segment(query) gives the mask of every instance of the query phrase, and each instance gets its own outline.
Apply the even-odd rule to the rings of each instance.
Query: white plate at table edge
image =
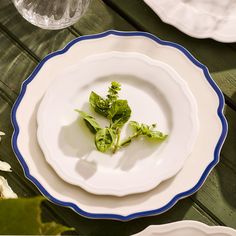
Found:
[[[197,137],[199,127],[197,107],[197,103],[186,82],[171,68],[166,64],[148,57],[142,54],[131,52],[125,54],[118,52],[109,52],[102,54],[89,56],[64,72],[54,81],[50,85],[41,102],[37,114],[38,130],[37,132],[39,144],[47,161],[61,178],[69,183],[81,187],[92,194],[122,196],[145,192],[154,188],[161,182],[172,177],[180,170],[191,153]],[[56,140],[60,135],[59,131],[57,136],[55,133],[65,127],[68,119],[78,127],[77,121],[78,116],[73,109],[78,103],[71,105],[72,101],[78,94],[79,88],[84,87],[88,88],[90,83],[94,85],[90,88],[96,91],[97,78],[103,80],[99,83],[104,86],[105,82],[104,77],[109,77],[111,74],[128,77],[121,82],[122,86],[122,92],[130,82],[130,89],[123,94],[128,101],[133,100],[128,98],[133,93],[134,85],[144,92],[149,95],[153,91],[143,89],[139,86],[150,86],[163,95],[158,98],[159,103],[163,98],[167,103],[171,110],[168,119],[172,127],[168,133],[168,139],[160,144],[161,152],[156,151],[142,160],[143,156],[139,158],[139,161],[135,161],[135,165],[141,171],[130,169],[123,171],[117,167],[125,151],[133,150],[124,160],[135,154],[137,150],[142,151],[137,147],[132,149],[128,147],[120,151],[113,157],[90,149],[80,158],[77,154],[69,154],[62,150],[62,145]],[[133,117],[134,113],[141,108],[150,107],[145,113],[145,119],[155,120],[166,114],[160,110],[154,119],[154,110],[158,110],[158,107],[152,107],[148,97],[149,104],[142,105],[141,100],[134,99],[136,102],[131,105],[132,113],[130,120],[142,120],[143,116],[143,109],[139,116]],[[84,176],[84,170],[80,171],[75,167],[79,165],[84,168],[90,170],[88,166],[91,162],[95,164],[90,168],[94,171],[94,165],[98,168],[90,177]],[[73,135],[73,138],[67,136],[68,139],[84,141],[79,136]],[[75,100],[87,102],[87,96],[91,91],[87,91],[84,98]],[[81,158],[90,158],[90,162],[81,162]],[[104,171],[104,161],[111,165]],[[162,123],[158,122],[158,126],[161,131]],[[99,171],[99,164],[103,167]],[[93,67],[93,72],[88,70]],[[136,77],[133,79],[127,75]],[[74,81],[68,84],[68,80]],[[152,162],[145,168],[146,164]],[[141,96],[146,96],[143,92]],[[77,147],[76,153],[78,152],[78,144]],[[117,81],[122,78],[116,78]],[[140,92],[136,96],[140,96]],[[157,99],[155,96],[155,104]],[[52,116],[56,113],[56,117]],[[171,88],[172,93],[169,92]]]
[[[225,43],[231,43],[236,42],[236,33],[232,34],[233,30],[230,31],[231,34],[227,34],[219,27],[215,27],[214,31],[206,31],[197,29],[190,26],[189,21],[190,20],[188,16],[191,15],[191,21],[198,25],[199,25],[199,18],[202,22],[206,22],[209,19],[214,17],[209,14],[210,13],[198,12],[195,8],[187,6],[187,2],[180,5],[176,0],[176,4],[172,5],[173,8],[165,7],[166,2],[168,6],[168,2],[166,0],[163,5],[163,3],[159,1],[151,0],[144,0],[149,7],[160,17],[162,21],[175,27],[182,32],[192,37],[197,38],[211,38],[217,41]],[[236,17],[231,21],[227,21],[231,28],[236,24]],[[192,11],[187,15],[183,14],[184,11]],[[177,13],[182,12],[181,16]],[[215,21],[220,20],[216,18]],[[205,18],[205,20],[202,19]]]
[[[210,226],[205,224],[201,222],[190,220],[182,220],[184,221],[179,221],[171,223],[159,225],[151,225],[146,228],[142,231],[133,235],[134,236],[141,236],[143,235],[148,236],[152,236],[160,234],[163,235],[163,234],[167,236],[169,235],[168,233],[173,236],[173,232],[186,230],[188,230],[188,236],[191,233],[191,236],[197,236],[199,232],[202,233],[207,236],[208,235],[214,236],[216,234],[225,234],[222,236],[235,236],[236,234],[236,230],[233,229],[228,227],[222,226]],[[186,234],[182,234],[182,235],[186,235]]]
[[[15,103],[12,110],[12,121],[14,129],[12,140],[13,149],[24,170],[25,176],[35,184],[38,188],[48,199],[57,204],[70,207],[80,214],[87,217],[94,218],[105,218],[121,220],[128,220],[139,217],[153,215],[163,213],[169,209],[180,199],[190,195],[197,191],[201,186],[212,169],[219,161],[219,154],[227,133],[227,123],[223,114],[224,98],[222,93],[213,80],[212,80],[206,67],[200,63],[183,47],[177,44],[161,40],[155,36],[151,34],[143,32],[131,32],[107,31],[106,32],[94,35],[83,36],[72,41],[63,49],[50,54],[42,60],[27,80],[22,84],[22,88],[20,94]],[[159,47],[158,50],[162,48],[169,49],[171,48],[176,56],[184,57],[191,65],[196,67],[204,76],[207,84],[210,86],[218,100],[217,105],[218,103],[217,115],[220,125],[220,133],[215,144],[213,152],[214,154],[213,160],[211,159],[205,167],[203,172],[199,173],[200,175],[196,182],[192,183],[185,183],[186,185],[190,184],[192,187],[174,194],[165,204],[156,208],[151,207],[150,209],[136,210],[137,206],[133,206],[132,212],[127,211],[126,213],[121,213],[122,209],[123,208],[110,210],[109,206],[103,208],[104,212],[99,212],[99,207],[96,213],[92,210],[88,210],[90,206],[86,205],[86,210],[81,209],[79,205],[70,201],[60,200],[57,195],[56,197],[45,188],[30,172],[29,168],[19,149],[18,144],[19,128],[16,113],[19,106],[26,92],[27,85],[31,82],[45,63],[51,58],[65,53],[74,45],[80,41],[80,48],[85,43],[91,43],[90,39],[101,40],[105,40],[106,38],[116,40],[123,37],[123,39],[137,41],[137,43],[143,40],[147,40],[147,44]],[[146,195],[150,194],[153,198],[157,196],[153,193],[158,190],[147,192]],[[81,194],[85,194],[81,190],[77,189]],[[137,47],[140,51],[144,49]],[[132,52],[133,43],[130,49]],[[98,196],[94,196],[96,200]],[[150,202],[144,203],[148,205]],[[181,186],[185,185],[182,182]],[[140,196],[145,197],[145,194]],[[101,200],[97,199],[98,203]],[[94,198],[89,195],[86,196]],[[46,186],[47,182],[44,183]]]

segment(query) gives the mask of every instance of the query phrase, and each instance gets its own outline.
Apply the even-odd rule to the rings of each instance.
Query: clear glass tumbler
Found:
[[[80,19],[85,12],[88,7],[90,0],[12,0],[15,6],[19,12],[26,20],[35,25],[41,28],[48,29],[56,30],[57,29],[61,29],[69,26],[73,24]]]

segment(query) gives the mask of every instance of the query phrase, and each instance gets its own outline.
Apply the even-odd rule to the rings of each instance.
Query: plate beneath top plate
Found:
[[[212,38],[218,41],[223,42],[236,42],[236,32],[235,28],[236,22],[236,1],[228,0],[187,0],[144,0],[159,16],[163,22],[170,24],[174,26],[183,32],[193,37],[198,38]]]
[[[196,102],[186,82],[172,69],[166,64],[152,59],[142,54],[131,53],[110,52],[89,57],[71,68],[68,68],[58,76],[47,91],[40,105],[38,112],[38,140],[47,161],[62,179],[70,183],[81,187],[89,192],[97,194],[121,196],[148,191],[154,188],[161,182],[175,175],[182,167],[184,162],[191,152],[198,134],[198,118]],[[87,128],[82,119],[78,119],[78,114],[75,109],[83,110],[95,117],[102,127],[108,125],[106,119],[96,114],[89,109],[89,94],[93,91],[105,97],[107,89],[112,81],[118,81],[122,86],[119,94],[120,99],[127,99],[132,111],[130,120],[134,120],[140,123],[150,124],[157,123],[158,130],[168,134],[168,138],[164,141],[158,143],[140,139],[134,141],[128,146],[119,150],[115,154],[98,152],[94,143],[94,136]],[[121,140],[130,135],[130,130],[127,124],[122,128]]]
[[[13,149],[24,170],[26,177],[33,182],[48,199],[59,205],[69,207],[85,217],[124,220],[129,220],[140,217],[160,214],[168,210],[179,200],[196,192],[201,186],[210,172],[219,160],[219,154],[227,133],[227,124],[223,113],[224,99],[220,90],[210,76],[206,67],[199,62],[184,48],[177,44],[161,40],[152,34],[141,32],[130,32],[108,31],[100,34],[83,36],[72,41],[63,49],[46,56],[23,84],[20,94],[13,107],[12,114],[12,119],[14,130],[12,141]],[[128,52],[136,52],[144,54],[153,59],[164,62],[174,69],[188,85],[197,102],[199,122],[199,134],[192,152],[185,162],[183,167],[174,177],[162,182],[154,189],[144,193],[128,195],[123,197],[108,196],[91,194],[78,187],[63,181],[47,163],[37,141],[37,123],[36,116],[40,102],[51,83],[58,77],[63,69],[75,65],[86,57],[111,51]]]

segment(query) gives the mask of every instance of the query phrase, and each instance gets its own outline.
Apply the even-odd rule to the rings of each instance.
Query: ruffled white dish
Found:
[[[40,63],[28,79],[23,83],[21,92],[12,110],[12,121],[15,129],[12,140],[13,149],[24,170],[26,177],[30,179],[48,199],[57,204],[70,207],[80,214],[86,217],[125,220],[162,213],[170,208],[180,199],[196,192],[201,186],[211,170],[219,160],[219,154],[227,132],[227,124],[223,114],[224,99],[222,94],[211,78],[206,67],[201,64],[185,49],[179,45],[169,42],[165,42],[150,34],[142,32],[127,32],[110,31],[100,34],[81,37],[72,41],[62,50],[49,55]],[[198,114],[200,129],[196,142],[191,154],[178,174],[160,184],[154,189],[145,193],[130,195],[123,197],[100,196],[91,194],[76,186],[71,185],[62,180],[47,163],[37,142],[37,123],[36,116],[40,102],[51,83],[60,75],[62,69],[72,66],[85,57],[110,51],[129,52],[138,52],[165,63],[174,69],[188,85],[197,102]]]
[[[157,14],[164,22],[170,24],[174,26],[183,32],[193,37],[200,38],[212,38],[218,41],[223,42],[236,42],[236,1],[226,0],[222,1],[218,0],[155,0],[144,0]]]
[[[154,188],[161,182],[175,175],[182,167],[185,161],[191,152],[198,134],[198,116],[196,102],[185,81],[171,68],[166,64],[151,59],[143,54],[133,53],[108,52],[104,54],[99,54],[86,58],[72,67],[62,71],[58,78],[50,85],[40,105],[38,112],[38,140],[47,161],[58,174],[63,179],[69,183],[79,186],[91,193],[97,194],[121,196],[148,191]],[[168,138],[160,143],[141,140],[132,142],[129,146],[122,149],[114,154],[97,152],[94,142],[94,135],[90,133],[83,121],[78,122],[78,114],[75,109],[83,110],[91,114],[88,103],[90,92],[94,91],[105,96],[111,81],[117,81],[121,83],[122,87],[120,94],[120,99],[127,99],[132,111],[130,120],[134,120],[140,123],[152,124],[157,123],[158,130],[168,134]],[[121,134],[121,140],[128,136],[130,129],[126,123]],[[106,120],[92,112],[92,114],[104,128],[107,124]]]
[[[209,236],[207,235],[214,236],[235,236],[236,234],[236,230],[233,229],[228,227],[218,226],[209,226],[200,222],[194,221],[178,221],[180,222],[168,223],[170,224],[157,225],[153,225],[149,226],[144,230],[132,236],[191,236]]]

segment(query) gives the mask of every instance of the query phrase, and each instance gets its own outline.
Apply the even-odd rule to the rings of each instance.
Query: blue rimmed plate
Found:
[[[23,84],[20,94],[14,105],[12,112],[12,120],[15,131],[12,140],[13,149],[25,172],[26,177],[31,180],[48,199],[57,204],[70,207],[83,216],[94,218],[106,218],[122,220],[129,220],[134,218],[162,213],[169,209],[180,199],[190,195],[197,191],[203,183],[209,173],[219,160],[219,154],[227,132],[227,124],[223,114],[224,99],[222,93],[211,78],[206,67],[197,61],[188,51],[178,44],[164,41],[150,34],[142,32],[128,32],[108,31],[100,34],[80,37],[72,41],[63,49],[49,55],[43,59],[30,76]],[[188,85],[197,102],[198,116],[200,125],[199,134],[192,152],[181,170],[176,176],[162,183],[149,192],[122,197],[101,196],[90,194],[80,188],[64,182],[51,168],[47,163],[40,149],[37,139],[37,127],[36,114],[41,100],[50,85],[60,74],[61,70],[73,65],[85,57],[110,51],[129,52],[138,52],[156,60],[162,61],[172,67]]]

